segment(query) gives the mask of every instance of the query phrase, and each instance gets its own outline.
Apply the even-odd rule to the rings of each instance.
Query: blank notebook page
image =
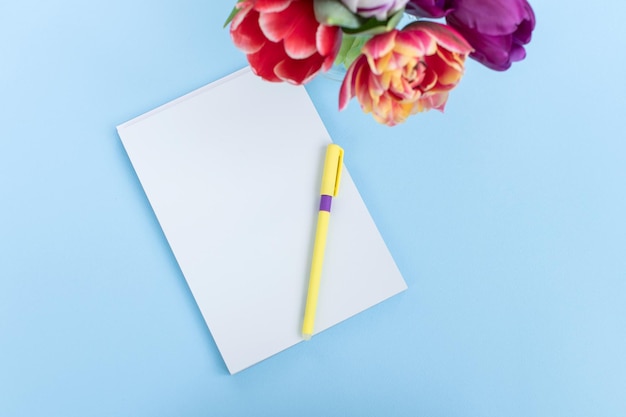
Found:
[[[331,140],[304,87],[262,81],[246,68],[119,126],[118,132],[152,207],[229,371],[235,373],[302,341],[301,330],[316,223],[325,150]],[[333,201],[315,328],[316,334],[406,289],[406,285],[345,166],[338,195]],[[344,160],[349,164],[350,157],[347,153]]]

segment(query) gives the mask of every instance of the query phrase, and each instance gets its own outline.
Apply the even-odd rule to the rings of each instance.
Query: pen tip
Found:
[[[312,335],[310,334],[303,333],[305,334],[302,335],[304,340],[307,341],[309,341],[310,340]]]

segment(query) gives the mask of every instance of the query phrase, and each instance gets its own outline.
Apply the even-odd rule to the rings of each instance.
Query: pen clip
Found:
[[[337,196],[338,194],[339,186],[342,172],[343,160],[344,152],[343,148],[340,147],[336,145],[339,150],[339,154],[338,158],[337,165],[335,180],[335,184],[334,188],[333,197]]]
[[[322,179],[321,192],[322,195],[329,195],[335,197],[338,193],[343,161],[343,156],[344,152],[342,148],[334,144],[330,144],[327,148]]]

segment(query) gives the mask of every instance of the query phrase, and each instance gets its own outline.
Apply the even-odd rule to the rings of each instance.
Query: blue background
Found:
[[[408,291],[238,375],[229,376],[116,134],[114,126],[242,67],[246,62],[221,26],[235,1],[39,1],[3,2],[0,12],[0,416],[445,416],[625,416],[626,412],[626,142],[622,130],[626,100],[624,3],[617,0],[593,3],[533,1],[538,23],[526,60],[504,73],[496,73],[470,61],[462,83],[452,94],[445,113],[424,113],[393,129],[378,125],[353,102],[342,114],[336,110],[339,84],[321,76],[306,86],[333,138],[346,149],[346,163],[409,286]]]

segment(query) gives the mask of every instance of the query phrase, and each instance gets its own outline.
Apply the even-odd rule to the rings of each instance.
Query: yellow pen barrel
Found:
[[[321,276],[329,222],[330,216],[330,211],[319,211],[312,259],[310,276],[302,332],[304,338],[308,339],[312,336],[314,329],[314,325],[318,299]]]
[[[320,204],[310,273],[309,284],[302,330],[303,339],[307,340],[310,339],[313,333],[319,293],[322,269],[329,222],[332,197],[337,195],[341,176],[343,156],[343,149],[337,145],[331,143],[327,147],[322,178]]]

